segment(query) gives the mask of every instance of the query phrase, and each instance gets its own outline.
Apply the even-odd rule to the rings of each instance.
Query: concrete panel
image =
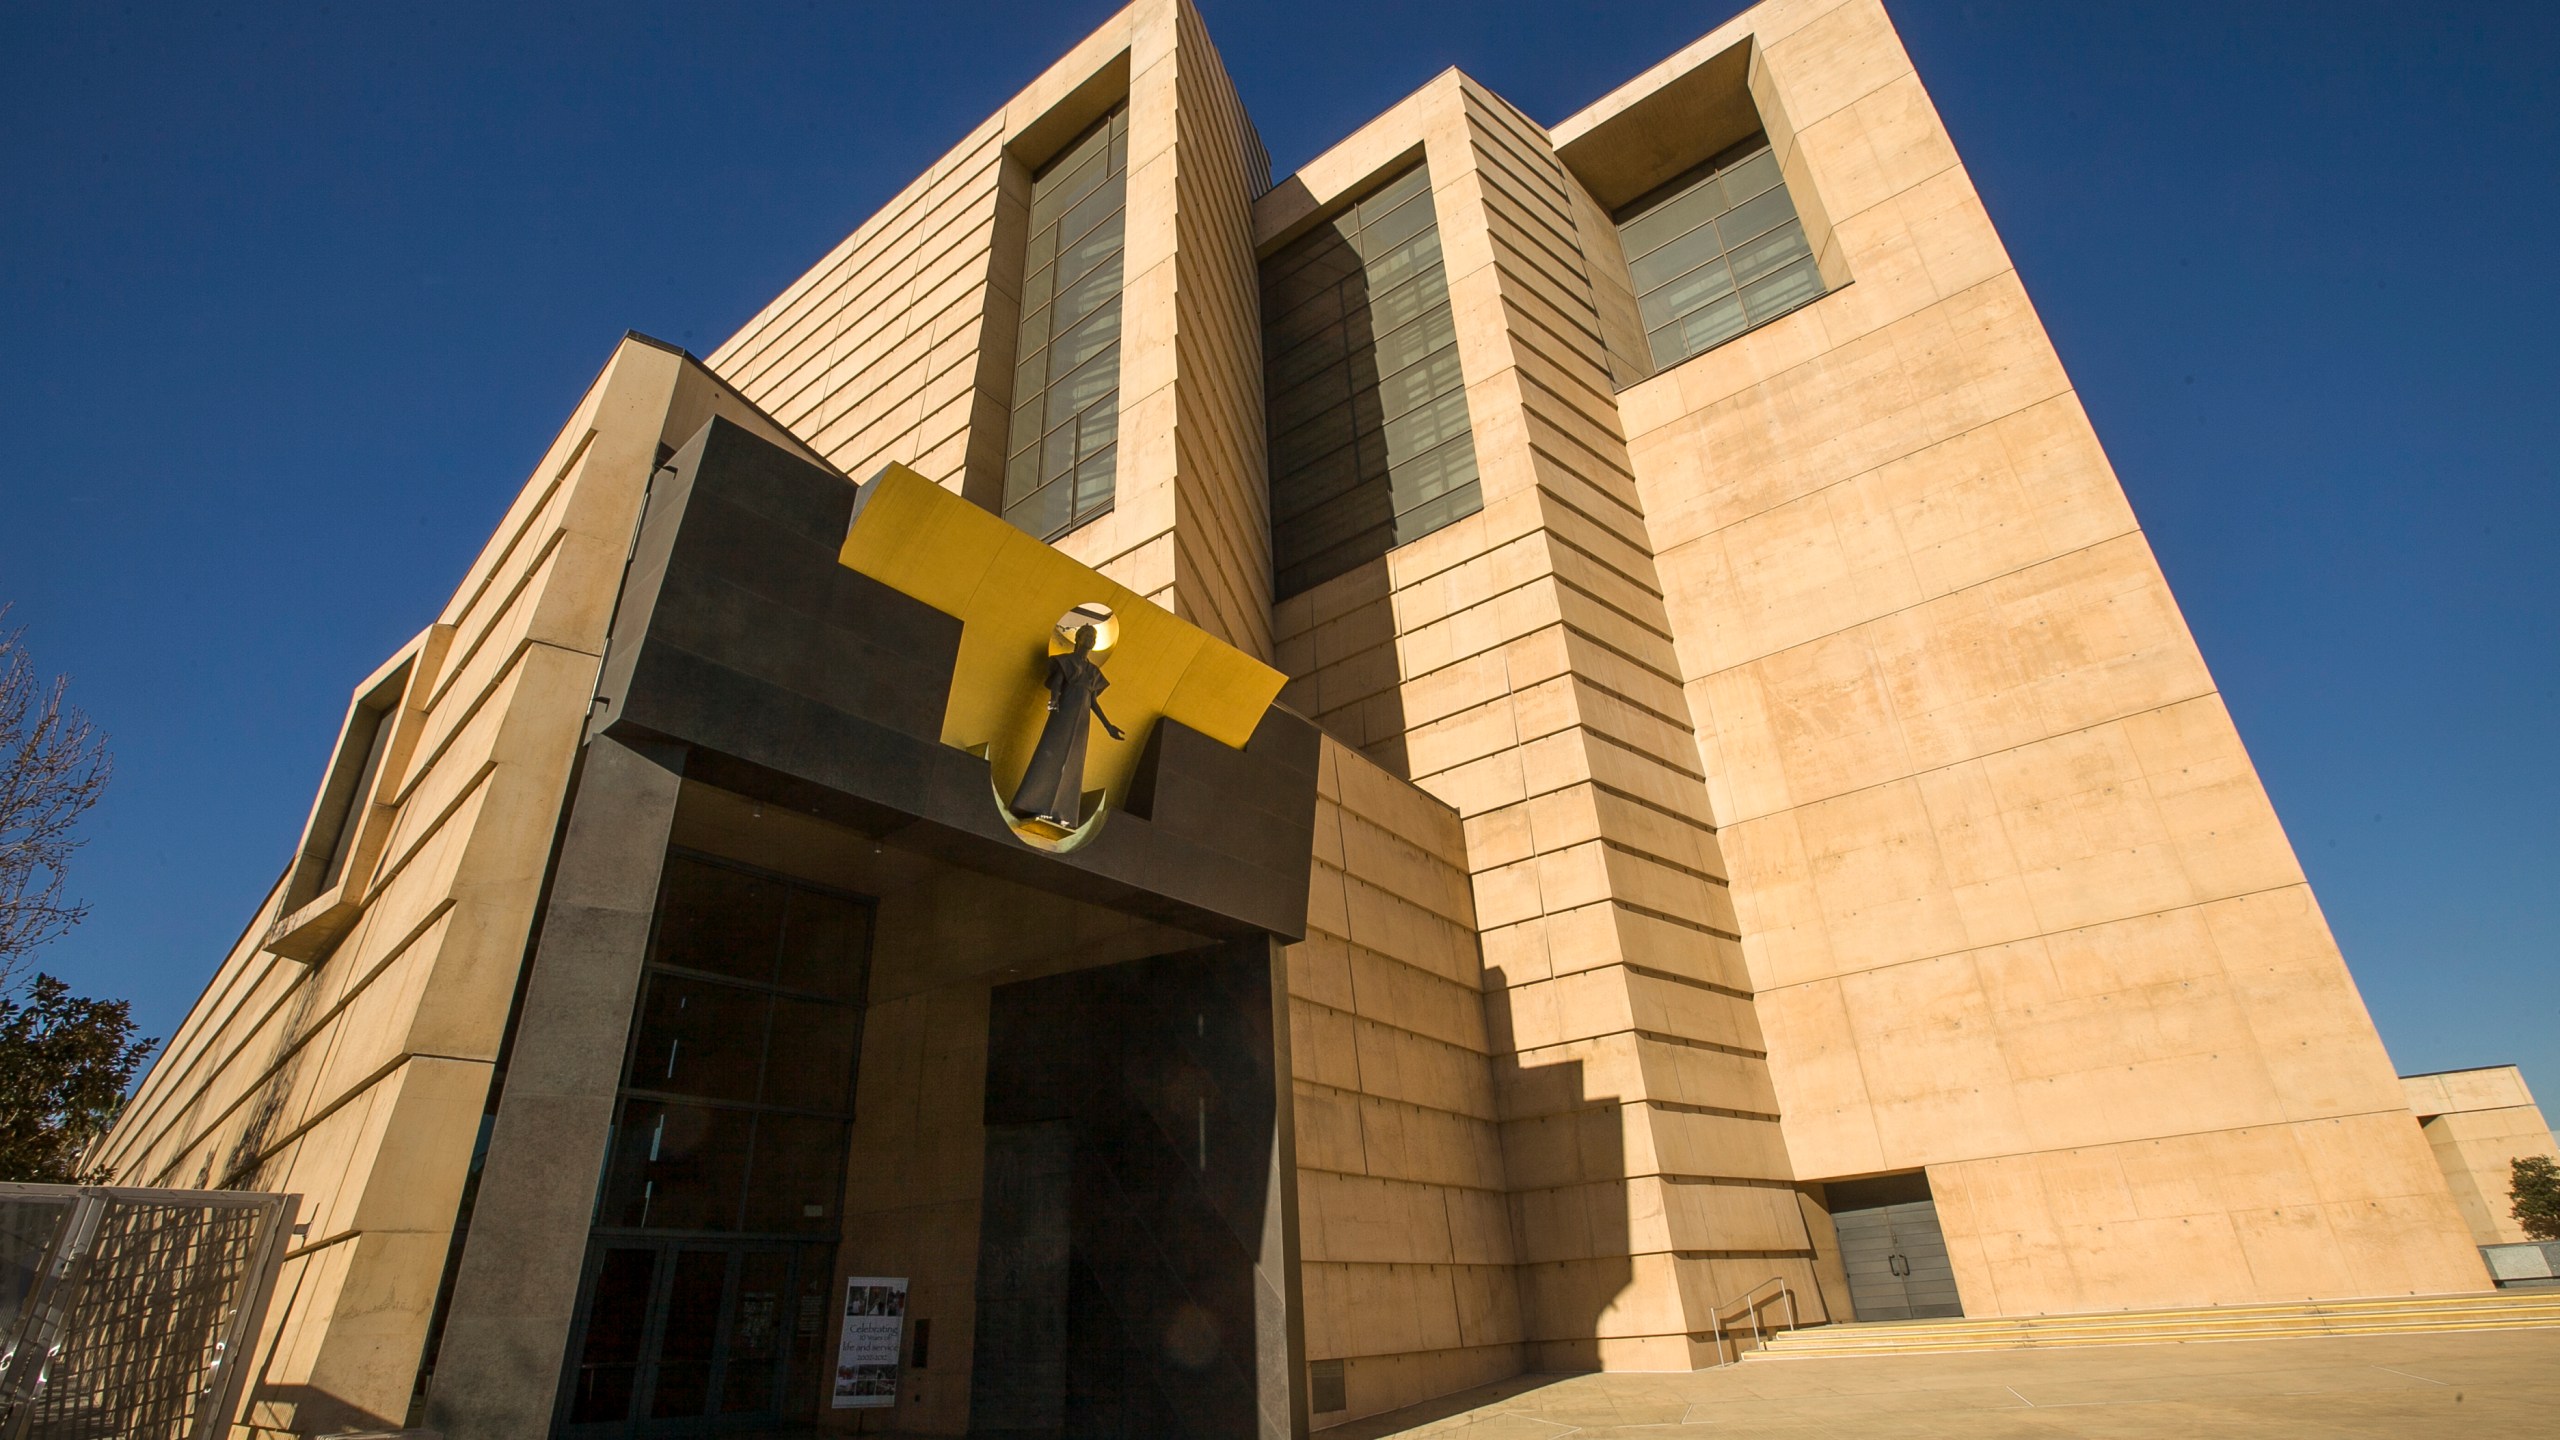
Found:
[[[1758,6],[1710,38],[1758,44],[1751,89],[1785,121],[1785,174],[1829,220],[1833,293],[1617,396],[1708,781],[1794,1171],[1807,1180],[1919,1167],[1947,1177],[1948,1240],[1969,1309],[2003,1311],[2471,1288],[2480,1284],[2451,1203],[2426,1183],[2379,1043],[2206,669],[2025,295],[1879,5],[1856,0],[1818,8]],[[2210,1188],[2270,1136],[2293,1136],[2279,1171],[2300,1179],[2265,1213]],[[1674,76],[1658,72],[1556,130],[1587,146]]]
[[[494,1129],[428,1398],[428,1424],[449,1437],[514,1436],[541,1432],[552,1419],[622,1064],[683,767],[680,748],[641,749],[602,736],[591,742],[580,774],[499,1095]]]
[[[2403,1078],[2404,1093],[2477,1245],[2520,1243],[2529,1239],[2512,1214],[2512,1163],[2519,1158],[2536,1155],[2560,1162],[2560,1147],[2516,1066],[2499,1066]]]

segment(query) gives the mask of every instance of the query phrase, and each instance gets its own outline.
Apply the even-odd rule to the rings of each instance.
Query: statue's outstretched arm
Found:
[[[1107,733],[1116,741],[1125,741],[1126,735],[1109,720],[1099,703],[1098,696],[1089,702],[1092,713],[1096,719],[1100,721]]]

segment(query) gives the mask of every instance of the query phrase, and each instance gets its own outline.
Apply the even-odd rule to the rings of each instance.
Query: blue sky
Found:
[[[1109,11],[1107,4],[517,4],[0,5],[0,599],[115,742],[119,772],[73,875],[95,915],[42,960],[84,990],[130,997],[150,1033],[167,1035],[288,854],[350,686],[432,616],[616,337],[632,327],[705,351]],[[2560,1099],[2559,570],[2559,336],[2560,112],[2548,102],[2560,9],[2551,5],[1900,3],[1894,16],[2091,412],[2402,1070],[2520,1061],[2548,1104]],[[1450,64],[1554,121],[1726,18],[1735,6],[1451,0],[1204,0],[1209,22],[1282,174]]]

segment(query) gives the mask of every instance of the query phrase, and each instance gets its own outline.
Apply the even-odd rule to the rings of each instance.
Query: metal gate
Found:
[[[1962,1316],[1963,1311],[1950,1260],[1925,1172],[1916,1171],[1854,1180],[1828,1181],[1823,1187],[1825,1207],[1830,1214],[1848,1284],[1850,1306],[1857,1322]]]
[[[1932,1200],[1921,1200],[1836,1212],[1833,1216],[1856,1319],[1863,1321],[1961,1316],[1962,1312],[1950,1260]]]
[[[251,1353],[297,1210],[299,1196],[244,1192],[0,1184],[0,1440],[220,1440],[240,1405]]]

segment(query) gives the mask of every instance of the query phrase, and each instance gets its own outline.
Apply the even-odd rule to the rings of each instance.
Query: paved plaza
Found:
[[[2404,1336],[2370,1336],[1768,1361],[1697,1372],[1527,1377],[1325,1432],[1327,1440],[1550,1440],[1617,1440],[1691,1433],[1749,1435],[1759,1440],[2050,1440],[2054,1437],[2285,1437],[2560,1437],[2560,1328]]]

